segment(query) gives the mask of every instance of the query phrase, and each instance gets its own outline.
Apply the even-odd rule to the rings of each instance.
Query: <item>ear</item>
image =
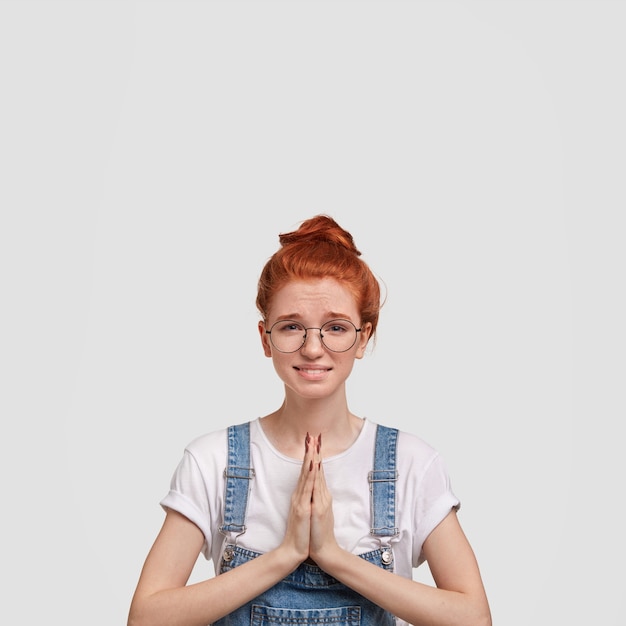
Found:
[[[272,356],[271,349],[270,338],[266,331],[265,322],[262,320],[258,322],[258,329],[260,336],[265,356],[270,357]]]
[[[355,355],[355,357],[359,359],[363,358],[368,343],[370,338],[372,327],[371,323],[368,322],[362,325],[357,344],[357,349]]]

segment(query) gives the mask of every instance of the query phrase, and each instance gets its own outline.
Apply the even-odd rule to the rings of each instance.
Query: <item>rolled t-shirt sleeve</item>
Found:
[[[172,509],[183,515],[195,524],[203,533],[205,540],[202,551],[206,558],[210,558],[211,548],[211,515],[206,484],[197,461],[189,449],[186,449],[171,479],[169,493],[161,500],[160,505],[165,509]]]
[[[416,567],[424,561],[422,549],[423,544],[430,534],[443,519],[449,514],[451,510],[460,508],[460,502],[452,490],[448,471],[442,458],[437,453],[425,469],[418,492],[417,509],[415,516],[413,566]]]

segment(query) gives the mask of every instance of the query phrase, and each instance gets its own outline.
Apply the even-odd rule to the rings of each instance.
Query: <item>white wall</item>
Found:
[[[3,575],[2,623],[123,624],[144,557],[163,519],[158,503],[187,441],[205,431],[271,411],[281,399],[281,387],[258,345],[254,299],[258,271],[278,244],[278,235],[318,212],[329,213],[352,232],[362,253],[389,288],[376,349],[355,368],[349,389],[352,410],[422,435],[445,455],[462,507],[461,518],[481,564],[496,625],[624,624],[623,453],[618,428],[625,416],[624,243],[624,77],[626,4],[606,1],[482,2],[429,2],[10,2],[0,2],[0,104],[1,456],[4,490],[0,565]]]

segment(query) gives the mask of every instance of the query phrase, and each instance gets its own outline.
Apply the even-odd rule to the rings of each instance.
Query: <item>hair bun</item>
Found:
[[[258,283],[256,305],[264,321],[268,321],[272,314],[272,303],[278,291],[291,282],[327,280],[335,280],[352,295],[360,318],[361,325],[370,324],[370,339],[375,336],[381,304],[379,283],[356,247],[351,234],[328,215],[319,214],[302,222],[296,230],[279,234],[280,247],[266,262],[260,275]]]
[[[283,233],[279,235],[280,244],[284,247],[293,245],[327,243],[342,246],[358,256],[362,255],[356,247],[352,235],[344,229],[333,219],[329,215],[320,214],[304,221],[297,230],[287,233]]]

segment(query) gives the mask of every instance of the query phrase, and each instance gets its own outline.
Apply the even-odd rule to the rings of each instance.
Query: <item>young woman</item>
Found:
[[[452,492],[444,464],[437,452],[416,436],[354,415],[347,404],[346,383],[356,359],[362,358],[376,331],[380,306],[380,286],[354,244],[352,236],[328,216],[319,215],[302,223],[298,230],[280,236],[281,246],[265,265],[258,284],[259,333],[263,349],[284,384],[284,401],[274,413],[199,437],[188,445],[162,504],[166,512],[164,523],[147,557],[130,608],[128,626],[278,626],[316,624],[339,626],[446,625],[491,626],[490,612],[476,559],[457,519],[458,500]],[[215,562],[217,575],[202,582],[186,585],[200,551]],[[412,569],[427,560],[437,587],[412,581]]]

